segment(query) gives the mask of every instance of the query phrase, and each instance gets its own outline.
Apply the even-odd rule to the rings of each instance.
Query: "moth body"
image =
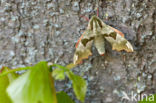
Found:
[[[105,54],[105,42],[103,37],[101,36],[96,36],[94,40],[94,44],[97,49],[98,53],[101,55]]]

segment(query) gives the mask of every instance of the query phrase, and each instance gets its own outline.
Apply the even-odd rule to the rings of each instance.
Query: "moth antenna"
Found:
[[[97,7],[97,15],[99,18],[99,7]]]
[[[89,22],[89,18],[85,16],[81,15],[80,17],[85,19],[85,20]]]

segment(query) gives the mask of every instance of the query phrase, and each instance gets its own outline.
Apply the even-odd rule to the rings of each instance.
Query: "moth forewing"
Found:
[[[134,51],[132,46],[130,42],[128,41],[127,40],[126,46],[127,46],[129,51],[127,52],[133,52]]]
[[[113,30],[109,28],[111,27],[108,26],[106,26],[102,28],[101,33],[103,36],[107,37],[111,37],[115,39],[116,37],[116,32]]]
[[[120,31],[110,26],[109,27],[115,31],[117,33],[123,37],[124,37],[124,34]]]
[[[86,59],[91,55],[92,55],[91,49],[92,45],[92,42],[94,41],[89,41],[86,45],[85,47],[82,43],[81,41],[76,49],[73,60],[74,64],[78,64],[82,62],[81,61],[84,59]]]
[[[111,37],[105,37],[106,40],[111,43],[113,51],[114,50],[115,50],[119,51],[124,50],[128,52],[133,52],[133,48],[131,44],[123,37],[119,34],[117,33],[116,39],[115,39]]]
[[[105,24],[102,20],[98,18],[97,22],[98,21],[99,21],[99,25],[98,26],[100,27],[99,34],[104,36],[113,36],[111,37],[116,38],[116,33],[113,29],[112,30],[110,26]],[[112,35],[112,34],[113,34],[114,35]]]
[[[90,41],[93,40],[95,36],[91,30],[86,30],[83,34],[83,39],[82,37],[81,41],[84,46]]]

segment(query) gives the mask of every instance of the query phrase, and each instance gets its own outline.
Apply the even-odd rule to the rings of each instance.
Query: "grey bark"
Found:
[[[88,89],[85,103],[135,103],[135,101],[120,100],[126,92],[130,97],[132,90],[135,94],[139,95],[144,93],[149,94],[156,94],[156,31],[156,7],[156,0],[104,0],[100,1],[90,0],[24,0],[1,0],[0,3],[0,66],[7,66],[13,68],[32,65],[40,61],[44,60],[49,61],[60,64],[65,65],[72,62],[72,60],[75,48],[74,46],[80,36],[87,27],[87,22],[80,15],[84,15],[89,17],[96,14],[96,8],[99,7],[99,17],[106,23],[116,28],[124,33],[126,38],[131,42],[134,48],[134,52],[132,53],[120,52],[112,51],[109,43],[106,43],[106,52],[105,56],[99,56],[97,52],[93,46],[93,55],[89,59],[84,61],[85,62],[74,69],[75,73],[81,75],[87,80],[88,84]],[[56,89],[61,90],[62,89],[67,92],[71,92],[71,83],[67,80],[64,82],[58,82],[57,85],[59,85]],[[70,94],[73,98],[75,97],[71,94]]]

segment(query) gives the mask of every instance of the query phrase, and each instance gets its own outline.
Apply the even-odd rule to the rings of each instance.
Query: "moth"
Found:
[[[105,40],[106,40],[111,44],[112,48],[112,50],[116,50],[119,51],[124,50],[128,52],[133,52],[133,48],[130,42],[126,40],[123,33],[116,29],[104,23],[99,17],[95,15],[94,17],[93,15],[89,21],[87,29],[84,32],[77,42],[75,48],[76,46],[76,51],[75,51],[73,60],[74,64],[78,64],[82,62],[83,59],[87,59],[92,54],[91,49],[93,43],[96,48],[97,50],[100,55],[104,55],[105,53]]]

